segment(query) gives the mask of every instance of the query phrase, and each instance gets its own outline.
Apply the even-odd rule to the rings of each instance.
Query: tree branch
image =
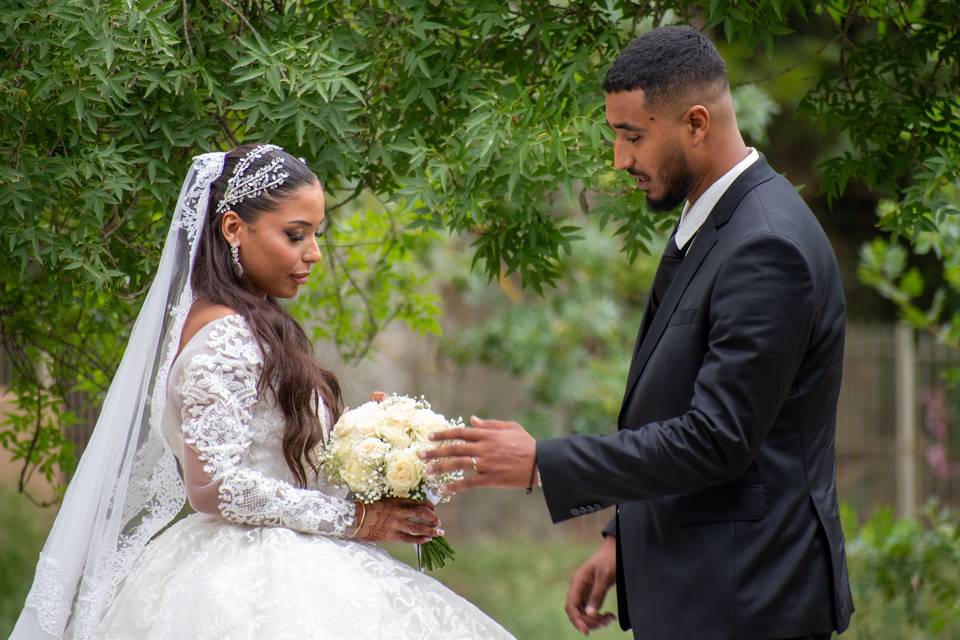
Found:
[[[240,143],[226,121],[225,117],[219,113],[215,113],[213,116],[233,147],[240,146]]]
[[[344,276],[357,293],[361,300],[367,314],[367,320],[370,325],[365,342],[359,353],[353,355],[353,360],[356,361],[362,360],[368,352],[374,338],[379,330],[376,320],[376,316],[374,312],[371,304],[365,292],[354,279],[338,255],[334,252],[334,258],[343,270]]]
[[[37,444],[42,426],[42,398],[41,387],[37,384],[37,407],[36,424],[32,438],[19,475],[18,484],[18,493],[22,494],[30,500],[35,506],[42,507],[49,507],[56,503],[56,500],[45,502],[38,501],[25,489],[39,463],[31,464],[31,459],[36,449]]]
[[[129,216],[139,203],[140,195],[135,193],[130,204],[122,214],[118,214],[116,206],[114,209],[114,214],[109,223],[105,226],[104,230],[101,234],[101,239],[105,244],[122,225],[124,220]]]
[[[379,240],[362,242],[348,243],[328,243],[326,246],[339,249],[354,248],[369,246],[379,246],[385,243],[385,239],[381,239]]]
[[[334,256],[335,252],[332,246],[332,242],[328,234],[323,234],[324,244],[326,249],[325,253],[330,271],[330,275],[334,282],[333,288],[336,298],[336,303],[338,311],[343,310],[343,302],[340,289],[340,284],[337,275],[337,267]],[[334,340],[339,349],[341,342],[339,331],[339,323],[334,323],[335,327]]]
[[[839,33],[825,42],[813,53],[794,63],[789,65],[775,74],[758,79],[744,81],[730,84],[731,88],[735,88],[747,85],[762,84],[773,81],[774,79],[782,77],[800,67],[806,63],[820,56],[827,47],[842,37]]]
[[[189,31],[189,8],[188,10],[187,0],[182,0],[183,19],[184,37],[192,64],[196,62],[196,61],[191,43]]]
[[[247,28],[248,27],[258,40],[264,40],[263,39],[258,32],[252,25],[240,10],[227,0],[219,0],[222,4],[226,6],[236,14]]]
[[[28,120],[29,119],[25,117],[18,134],[18,142],[14,154],[14,168],[19,170],[21,157],[21,152],[24,141]]]
[[[350,196],[347,197],[336,204],[326,209],[326,213],[328,214],[335,210],[356,199],[362,192],[365,187],[364,181],[361,179],[357,184]]]
[[[24,465],[20,473],[18,481],[18,492],[23,493],[25,488],[25,478],[27,478],[27,471],[30,466],[31,461],[39,436],[40,430],[42,426],[42,398],[41,387],[38,383],[36,386],[36,413],[35,426],[30,444],[24,459]]]

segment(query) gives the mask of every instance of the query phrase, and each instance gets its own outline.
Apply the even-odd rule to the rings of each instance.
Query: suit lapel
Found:
[[[623,405],[626,406],[626,402],[655,347],[661,338],[682,295],[698,270],[703,261],[717,242],[717,232],[712,224],[706,223],[697,234],[689,253],[685,256],[658,309],[642,338],[639,348],[631,364]]]
[[[648,295],[642,317],[641,324],[635,343],[634,350],[632,355],[630,368],[628,374],[628,381],[633,379],[635,375],[635,369],[638,362],[637,357],[642,345],[644,337],[647,333],[652,322],[652,295]]]
[[[621,426],[630,395],[642,374],[648,360],[663,334],[682,296],[704,260],[718,241],[718,228],[727,222],[742,199],[752,189],[776,176],[761,154],[759,159],[733,182],[720,199],[698,232],[676,275],[670,285],[654,317],[648,321],[651,304],[648,297],[640,332],[629,371],[625,393],[618,422]]]
[[[653,295],[648,295],[646,301],[642,316],[641,326],[636,339],[634,349],[631,360],[631,373],[633,369],[637,354],[639,352],[644,336],[648,330],[652,321]],[[679,221],[674,227],[669,236],[668,243],[661,254],[665,254],[670,242],[674,242],[675,236],[679,225]],[[656,274],[653,281],[656,282]],[[658,265],[658,272],[661,267]],[[631,375],[628,374],[628,380]]]

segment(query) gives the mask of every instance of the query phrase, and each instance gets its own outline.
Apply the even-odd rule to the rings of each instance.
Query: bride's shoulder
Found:
[[[236,311],[228,306],[198,302],[191,308],[184,325],[178,351],[182,351],[185,346],[204,328],[224,318],[232,316],[240,317]]]

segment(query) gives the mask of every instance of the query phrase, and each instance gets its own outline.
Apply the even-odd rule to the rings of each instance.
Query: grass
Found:
[[[50,509],[41,510],[34,507],[22,496],[4,487],[0,487],[0,637],[7,637],[11,632],[21,609],[32,579],[36,562],[55,513]]]
[[[456,561],[437,571],[432,575],[486,612],[521,640],[559,640],[584,637],[570,625],[563,610],[567,587],[573,572],[596,548],[596,544],[561,539],[541,541],[527,539],[515,540],[486,539],[451,541],[457,552]],[[590,634],[591,639],[606,640],[617,638],[632,638],[631,634],[622,632],[616,622],[606,628]],[[397,557],[415,566],[415,554],[411,545],[392,545],[388,549]],[[615,589],[611,589],[603,609],[616,612]]]

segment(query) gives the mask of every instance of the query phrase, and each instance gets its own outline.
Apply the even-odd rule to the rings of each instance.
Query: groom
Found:
[[[665,247],[647,304],[631,364],[616,434],[580,435],[536,442],[516,423],[473,419],[474,428],[438,434],[437,438],[465,441],[433,450],[431,471],[472,470],[476,473],[447,488],[452,492],[480,486],[531,487],[539,478],[554,522],[616,505],[616,513],[597,552],[574,574],[566,606],[571,622],[585,634],[613,619],[599,610],[607,590],[616,581],[620,625],[644,640],[822,639],[846,628],[853,610],[835,487],[835,429],[843,350],[845,305],[839,272],[827,237],[793,186],[745,144],[738,129],[724,64],[712,43],[691,27],[664,27],[635,39],[611,66],[605,78],[606,119],[615,132],[614,163],[634,178],[653,210],[668,210],[684,204],[677,228]]]

